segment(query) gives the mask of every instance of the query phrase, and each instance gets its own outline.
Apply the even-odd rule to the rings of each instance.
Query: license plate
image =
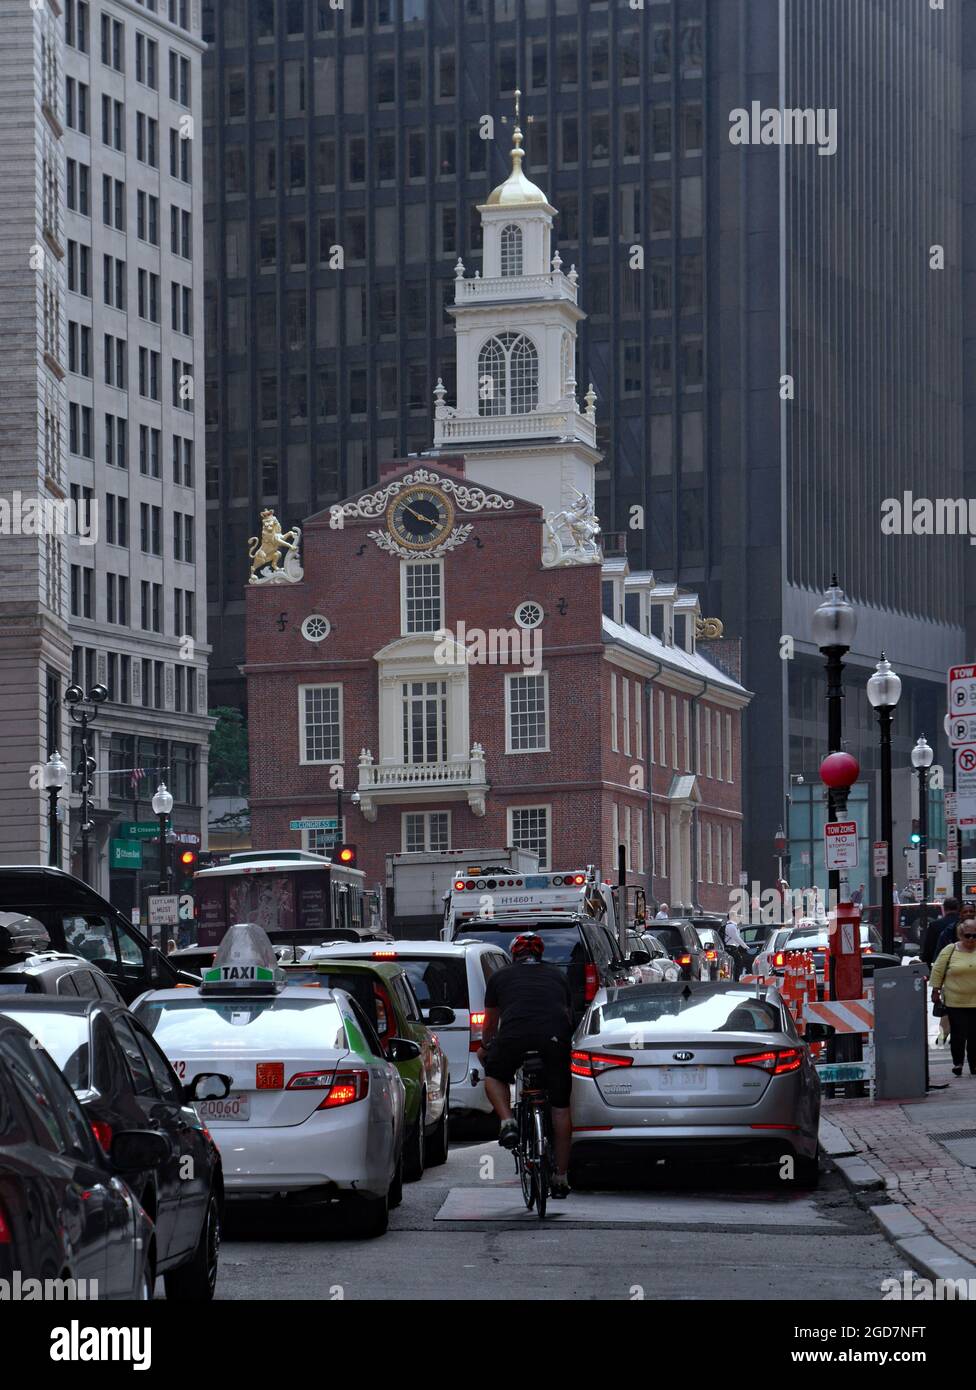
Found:
[[[673,1067],[660,1067],[660,1079],[662,1088],[672,1090],[683,1090],[704,1089],[706,1085],[706,1070],[704,1066]]]
[[[223,1098],[197,1102],[197,1111],[200,1119],[205,1122],[237,1122],[250,1120],[250,1096],[245,1095],[229,1095]]]

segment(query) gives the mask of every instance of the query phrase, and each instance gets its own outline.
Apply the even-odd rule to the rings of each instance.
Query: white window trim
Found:
[[[623,841],[625,848],[625,867],[630,871],[633,866],[632,835],[632,807],[627,803],[624,808],[624,834]]]
[[[666,766],[665,698],[663,690],[659,693],[658,712],[658,761],[662,767]]]
[[[643,761],[642,703],[642,693],[640,680],[634,682],[634,716],[635,738],[635,755],[638,760]]]
[[[402,560],[400,564],[400,635],[404,637],[422,636],[431,634],[407,632],[407,571],[410,566],[436,566],[439,570],[440,604],[440,619],[435,628],[431,629],[431,633],[445,629],[446,600],[444,559],[425,559],[421,554],[414,560]]]
[[[611,828],[612,838],[611,853],[610,860],[611,864],[616,864],[618,853],[618,848],[620,843],[619,830],[619,808],[617,802],[612,802],[612,824]]]
[[[693,771],[691,764],[692,760],[692,753],[690,731],[690,701],[686,699],[683,702],[683,716],[684,750],[685,755],[684,759],[685,771],[689,773]]]
[[[630,702],[630,680],[623,676],[621,680],[622,690],[622,715],[624,739],[623,751],[626,756],[631,756]]]
[[[695,758],[695,767],[692,769],[696,775],[701,775],[703,770],[702,741],[702,725],[701,714],[702,708],[700,704],[696,704]]]
[[[672,693],[671,700],[671,738],[672,766],[675,771],[679,770],[678,748],[679,744],[678,735],[677,704],[677,696]]]
[[[726,826],[725,831],[726,861],[727,874],[726,881],[730,886],[733,882],[733,831],[731,826]]]
[[[409,852],[407,845],[407,827],[406,822],[409,816],[421,816],[424,820],[424,845],[430,844],[430,818],[434,815],[442,815],[447,817],[447,848],[450,849],[452,845],[452,820],[450,810],[439,809],[434,811],[413,810],[401,812],[401,849],[404,853]],[[435,852],[425,850],[423,852]]]
[[[713,855],[712,828],[710,824],[705,827],[706,833],[707,881],[711,885],[713,882]]]
[[[637,816],[637,871],[642,874],[645,872],[644,851],[644,815],[643,810],[639,810]]]
[[[546,843],[544,864],[547,869],[552,863],[551,841],[552,833],[552,811],[551,804],[545,803],[541,804],[521,805],[514,807],[508,807],[506,812],[508,844],[514,845],[514,818],[515,812],[535,811],[545,811]],[[540,863],[540,870],[544,865]]]
[[[668,827],[668,817],[665,811],[657,812],[660,829],[660,861],[657,867],[657,877],[668,878],[668,841],[667,837]]]
[[[703,722],[704,726],[705,752],[705,774],[707,778],[711,779],[713,775],[712,742],[711,727],[711,712],[709,708],[705,707],[703,713],[704,717]]]
[[[523,670],[505,675],[505,755],[528,756],[550,752],[550,715],[548,671]],[[526,676],[541,676],[543,681],[545,728],[545,746],[529,749],[516,749],[511,746],[512,727],[511,722],[511,683],[514,678]]]
[[[339,682],[312,682],[298,685],[299,758],[299,765],[326,766],[344,763],[344,710],[343,685]],[[317,689],[338,689],[339,752],[336,757],[325,759],[309,759],[307,753],[305,706],[305,692]]]
[[[733,754],[732,731],[732,717],[731,713],[725,713],[725,734],[726,780],[729,784],[733,784]]]
[[[611,751],[618,752],[618,715],[617,692],[617,677],[615,673],[611,673],[611,684],[610,691],[611,697],[610,706]]]
[[[700,817],[696,817],[696,848],[697,870],[697,880],[700,884],[704,882],[704,861],[702,855],[702,825]]]
[[[724,781],[723,772],[722,731],[722,715],[720,711],[716,711],[715,718],[716,749],[715,750],[717,770],[717,780]]]

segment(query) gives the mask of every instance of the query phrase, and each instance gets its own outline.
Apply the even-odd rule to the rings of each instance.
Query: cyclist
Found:
[[[481,1059],[485,1068],[486,1092],[500,1121],[499,1143],[506,1149],[515,1149],[518,1135],[510,1104],[510,1087],[525,1056],[532,1051],[540,1054],[552,1116],[556,1171],[551,1182],[551,1196],[561,1199],[569,1194],[568,1167],[571,1143],[570,1095],[571,1091],[570,1046],[572,1031],[572,994],[564,972],[543,962],[544,940],[534,932],[516,935],[509,948],[514,964],[496,971],[487,982]]]

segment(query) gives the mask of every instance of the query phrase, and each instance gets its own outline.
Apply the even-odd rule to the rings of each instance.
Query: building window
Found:
[[[508,813],[509,828],[508,841],[513,846],[539,854],[539,868],[544,870],[550,868],[550,806],[545,806],[509,808]]]
[[[450,849],[450,813],[446,811],[424,813],[407,813],[402,816],[402,846],[404,852],[440,852]]]
[[[506,675],[507,741],[506,753],[543,752],[548,751],[548,717],[547,674],[543,672],[538,674]]]
[[[526,413],[535,409],[538,401],[538,355],[533,344],[525,335],[506,333],[490,338],[481,348],[478,365],[479,391],[479,414],[483,416],[495,416]]]
[[[436,632],[442,625],[443,603],[443,567],[441,561],[422,563],[406,563],[401,566],[402,583],[401,588],[403,607],[403,632],[407,634]]]
[[[610,708],[611,730],[611,751],[619,751],[618,726],[617,675],[611,672],[611,695]]]
[[[447,762],[447,681],[412,681],[403,683],[401,687],[403,750],[403,762],[407,764],[433,764]]]
[[[340,685],[299,686],[300,764],[342,762],[342,689]]]
[[[521,276],[523,267],[523,235],[522,230],[518,225],[510,224],[501,229],[501,273],[502,277]]]

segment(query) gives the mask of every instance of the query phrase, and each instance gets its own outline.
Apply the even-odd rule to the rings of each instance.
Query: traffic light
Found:
[[[918,819],[913,819],[912,824],[912,830],[909,838],[909,842],[912,847],[916,847],[920,845],[921,839],[921,835],[919,831],[919,823]]]
[[[353,844],[346,843],[339,846],[336,855],[336,862],[344,866],[352,868],[356,867],[357,853],[357,847]]]
[[[198,855],[196,851],[190,850],[182,850],[179,856],[179,863],[182,870],[187,875],[191,874],[196,870],[198,861]]]

